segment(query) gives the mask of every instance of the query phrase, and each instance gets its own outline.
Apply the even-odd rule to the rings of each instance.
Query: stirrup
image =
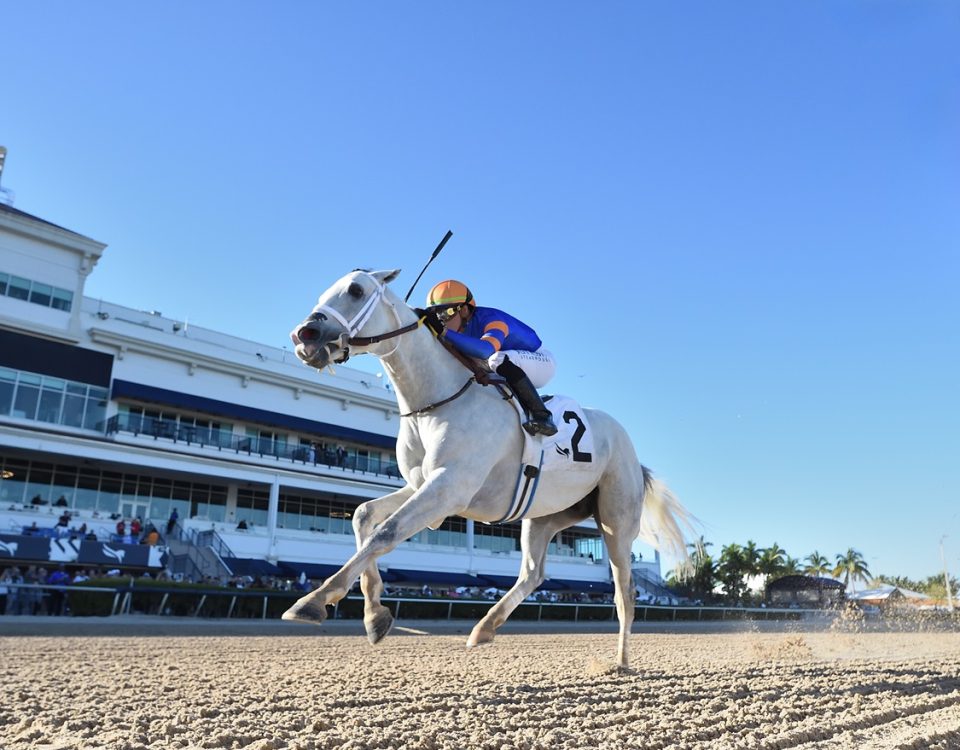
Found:
[[[548,415],[547,420],[543,421],[532,418],[523,423],[523,427],[530,435],[535,436],[539,434],[548,437],[555,435],[558,430]]]

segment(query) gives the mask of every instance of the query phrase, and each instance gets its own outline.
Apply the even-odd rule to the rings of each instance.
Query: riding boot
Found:
[[[557,428],[553,422],[551,413],[544,404],[538,392],[524,371],[519,367],[506,358],[497,368],[496,372],[506,378],[525,410],[529,413],[531,418],[523,424],[523,428],[532,435],[541,434],[545,436],[551,436],[557,433]]]

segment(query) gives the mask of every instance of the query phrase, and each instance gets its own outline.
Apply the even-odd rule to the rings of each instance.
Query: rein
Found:
[[[366,346],[378,343],[385,340],[399,336],[417,329],[422,323],[422,319],[418,319],[417,321],[401,328],[382,334],[374,336],[362,337],[353,337],[348,339],[348,344],[355,346]]]

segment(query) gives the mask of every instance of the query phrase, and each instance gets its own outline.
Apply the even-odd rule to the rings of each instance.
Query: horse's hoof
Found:
[[[364,623],[369,642],[374,645],[378,643],[390,633],[394,623],[394,618],[388,609],[384,608],[381,612],[369,619],[365,618]]]
[[[311,602],[302,603],[298,602],[282,614],[281,619],[288,621],[294,621],[315,624],[321,624],[327,619],[326,606]]]
[[[495,634],[493,631],[481,630],[474,630],[469,636],[466,644],[468,649],[491,644],[494,640]]]

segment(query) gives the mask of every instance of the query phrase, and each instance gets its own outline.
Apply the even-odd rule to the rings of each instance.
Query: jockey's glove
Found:
[[[430,310],[419,308],[414,308],[415,312],[421,320],[438,338],[443,336],[445,332],[445,327],[434,312]]]

